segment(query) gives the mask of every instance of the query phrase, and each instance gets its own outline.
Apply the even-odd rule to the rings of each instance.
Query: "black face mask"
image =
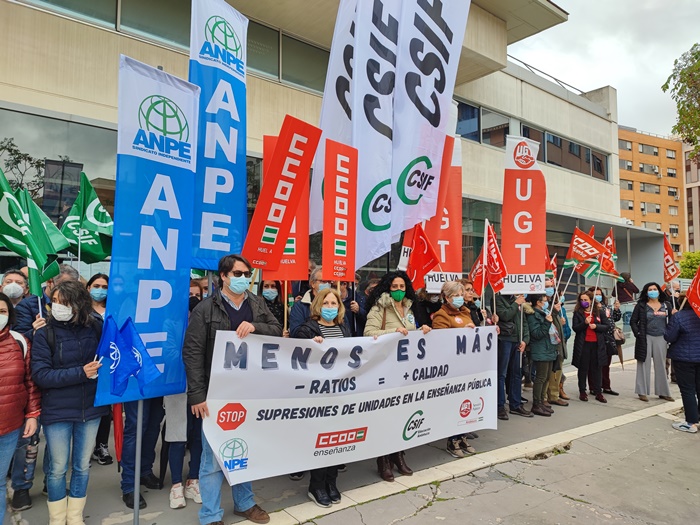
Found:
[[[202,301],[197,297],[192,295],[189,299],[189,311],[192,312],[192,310]]]

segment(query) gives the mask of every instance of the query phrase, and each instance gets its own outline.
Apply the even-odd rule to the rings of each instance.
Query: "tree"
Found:
[[[684,252],[680,264],[681,271],[680,278],[691,279],[694,277],[700,264],[700,252]]]
[[[0,158],[3,162],[5,174],[12,189],[15,190],[19,188],[27,189],[32,199],[37,198],[44,185],[44,159],[36,158],[26,153],[23,153],[15,143],[13,137],[0,139]]]
[[[695,43],[692,48],[674,61],[673,71],[662,87],[663,92],[669,91],[677,106],[677,121],[673,128],[673,132],[681,136],[683,140],[694,148],[690,155],[695,162],[700,161],[700,44]]]

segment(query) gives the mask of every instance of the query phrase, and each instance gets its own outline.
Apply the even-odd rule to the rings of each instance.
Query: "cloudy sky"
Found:
[[[675,120],[675,105],[670,96],[661,91],[661,86],[670,74],[674,60],[700,40],[700,0],[555,0],[556,4],[569,13],[569,21],[509,47],[509,54],[583,91],[588,91],[607,85],[613,86],[618,91],[618,116],[619,124],[662,135],[669,135]]]

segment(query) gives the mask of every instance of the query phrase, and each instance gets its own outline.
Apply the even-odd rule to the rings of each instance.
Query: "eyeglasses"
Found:
[[[252,276],[252,272],[250,271],[244,271],[246,272],[240,271],[231,271],[231,273],[234,277],[238,278],[242,276],[244,276],[247,278],[251,278]]]

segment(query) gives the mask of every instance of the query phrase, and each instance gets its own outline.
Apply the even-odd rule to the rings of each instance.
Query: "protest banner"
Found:
[[[357,150],[349,146],[327,139],[325,147],[324,214],[324,230],[322,250],[322,278],[331,281],[341,280],[354,282],[355,268],[356,234],[357,172]]]
[[[197,157],[197,128],[199,87],[122,55],[120,63],[117,172],[116,179],[113,251],[110,272],[110,299],[107,303],[106,317],[111,315],[120,328],[131,318],[134,326],[161,375],[144,387],[141,394],[136,378],[131,377],[123,396],[111,395],[109,374],[98,374],[97,406],[185,392],[185,374],[181,353],[188,313],[189,281],[192,256],[191,245],[194,185]],[[104,371],[113,369],[114,362],[108,356],[103,362]]]
[[[504,279],[504,287],[501,293],[510,294],[544,292],[545,266],[540,254],[546,249],[546,183],[537,161],[539,144],[526,138],[507,135],[506,160],[501,229],[502,254],[509,273]]]
[[[189,81],[201,87],[200,119],[190,124],[199,129],[198,168],[194,191],[194,220],[192,242],[192,267],[216,271],[220,257],[228,254],[241,252],[247,228],[247,183],[246,156],[247,120],[246,97],[247,35],[248,20],[223,0],[198,0],[192,2],[189,72]]]
[[[254,267],[266,270],[278,270],[294,220],[294,216],[308,185],[311,166],[321,135],[320,129],[287,114],[283,122],[269,167],[264,180],[255,211],[252,218],[248,235],[243,246],[242,255],[248,259]],[[307,206],[308,198],[302,205]]]
[[[213,355],[207,403],[211,416],[203,420],[204,433],[227,479],[231,484],[371,458],[422,445],[450,436],[486,428],[496,428],[497,394],[497,340],[495,327],[479,327],[475,329],[454,329],[434,330],[425,335],[418,331],[383,335],[378,338],[327,339],[322,343],[306,340],[264,337],[252,334],[241,340],[232,332],[217,331]],[[280,436],[284,436],[285,446],[279,447]]]

